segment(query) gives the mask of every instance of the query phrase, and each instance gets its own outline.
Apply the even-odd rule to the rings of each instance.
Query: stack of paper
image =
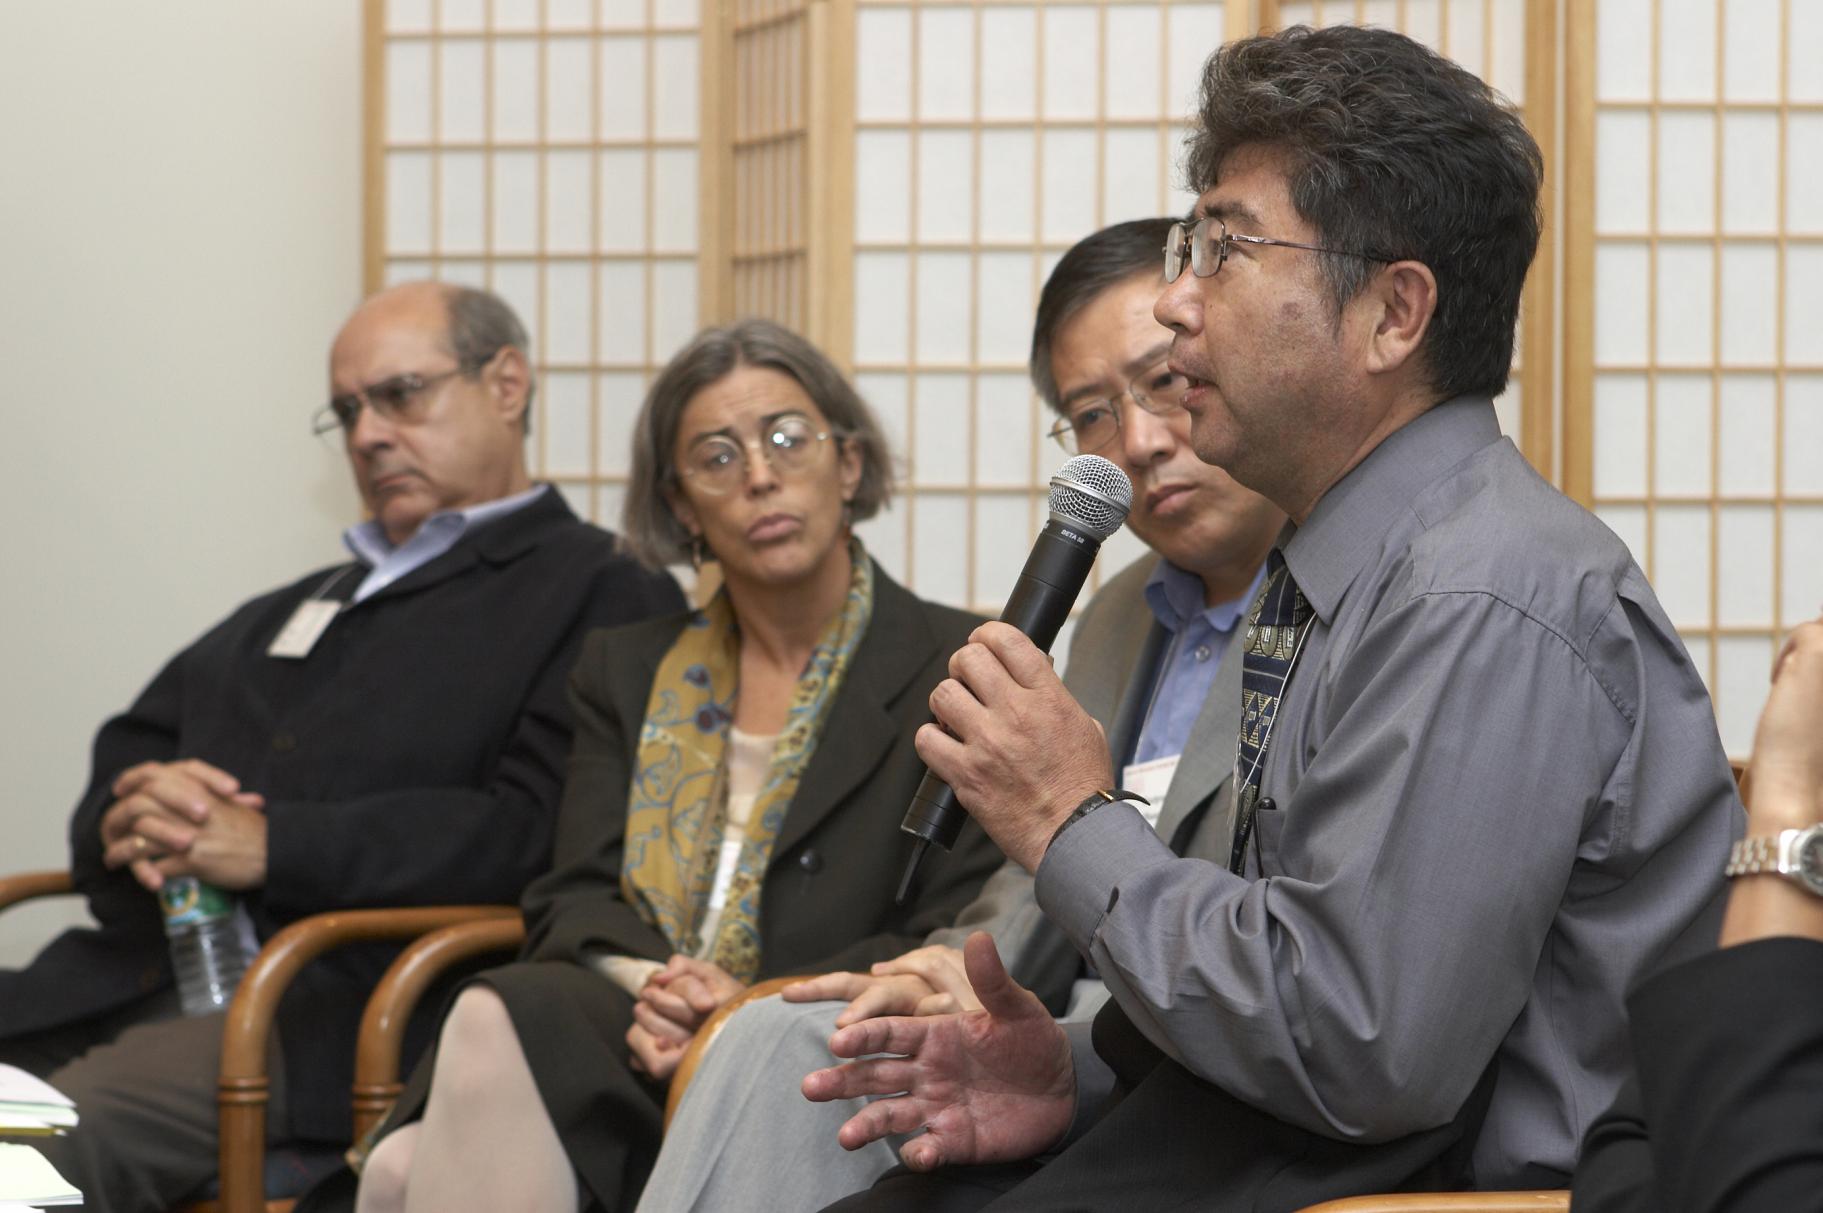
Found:
[[[0,1135],[43,1134],[76,1126],[78,1119],[77,1112],[71,1100],[44,1081],[17,1067],[0,1064]]]
[[[39,1207],[78,1205],[82,1203],[81,1193],[66,1181],[38,1150],[29,1145],[0,1142],[0,1202],[16,1202]]]

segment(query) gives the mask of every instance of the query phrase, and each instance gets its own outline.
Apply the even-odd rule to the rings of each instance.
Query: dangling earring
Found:
[[[709,549],[705,539],[699,532],[691,535],[690,544],[690,554],[694,570],[700,573],[703,565],[709,557]]]

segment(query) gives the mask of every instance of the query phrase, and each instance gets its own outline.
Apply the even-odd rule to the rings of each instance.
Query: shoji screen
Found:
[[[1556,126],[1557,0],[1261,0],[1262,23],[1273,29],[1292,25],[1367,24],[1396,29],[1432,47],[1485,80],[1520,108],[1547,162],[1546,228],[1524,299],[1518,346],[1508,388],[1495,402],[1502,427],[1546,478],[1556,480],[1556,409],[1554,307],[1554,233],[1550,227],[1551,194],[1557,169]]]
[[[488,285],[512,302],[532,331],[540,373],[532,446],[535,473],[559,484],[581,513],[616,520],[625,475],[630,423],[648,377],[694,331],[698,324],[699,20],[697,0],[368,0],[368,285],[427,276]]]
[[[1606,0],[1578,11],[1569,33],[1570,240],[1566,248],[1566,481],[1633,547],[1708,681],[1729,752],[1747,753],[1776,643],[1787,628],[1817,614],[1823,601],[1823,155],[1823,6],[1806,0]]]
[[[1182,212],[1191,200],[1178,190],[1177,159],[1202,61],[1232,30],[1226,6],[1197,0],[1027,0],[1017,3],[959,3],[948,0],[859,0],[856,21],[853,363],[863,392],[881,413],[904,466],[899,501],[864,533],[882,560],[926,596],[998,611],[1043,517],[1044,483],[1066,455],[1040,435],[1048,421],[1027,382],[1025,364],[1036,293],[1059,252],[1098,227],[1122,219]],[[1103,552],[1100,569],[1116,570],[1139,550],[1124,534]]]

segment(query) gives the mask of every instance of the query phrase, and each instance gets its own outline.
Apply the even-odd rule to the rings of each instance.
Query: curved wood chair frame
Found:
[[[1305,1208],[1301,1213],[1568,1213],[1570,1195],[1568,1191],[1546,1191],[1475,1192],[1361,1196],[1329,1201]]]

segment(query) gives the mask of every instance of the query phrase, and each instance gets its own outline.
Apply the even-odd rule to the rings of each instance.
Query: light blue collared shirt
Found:
[[[471,528],[526,507],[552,488],[548,485],[538,485],[525,492],[464,509],[440,511],[427,518],[410,538],[395,547],[388,541],[378,520],[367,520],[344,532],[344,543],[357,560],[368,566],[368,572],[352,595],[351,603],[359,603],[439,556],[449,551]]]
[[[1137,764],[1180,754],[1209,693],[1225,648],[1258,593],[1264,571],[1263,565],[1241,597],[1205,608],[1205,588],[1201,578],[1161,559],[1144,587],[1146,601],[1161,626],[1174,635],[1154,682],[1151,700],[1131,761]]]

